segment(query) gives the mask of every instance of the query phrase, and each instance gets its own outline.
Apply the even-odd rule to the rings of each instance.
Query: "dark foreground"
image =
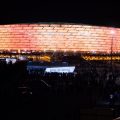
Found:
[[[106,69],[102,69],[101,71],[97,69],[93,69],[86,67],[88,69],[83,69],[77,74],[62,74],[52,73],[44,75],[41,71],[34,72],[34,71],[30,72],[33,74],[28,74],[25,67],[25,63],[7,64],[1,63],[0,66],[1,83],[0,86],[0,105],[1,115],[0,117],[5,119],[26,120],[32,119],[34,120],[38,119],[45,120],[112,120],[112,119],[120,116],[120,85],[115,82],[119,76],[119,71],[114,72],[114,80],[109,71],[106,71]],[[110,97],[112,94],[112,98]]]
[[[36,96],[26,96],[10,98],[2,98],[1,105],[1,117],[3,116],[4,119],[19,119],[26,120],[31,119],[36,120],[34,119],[51,120],[111,120],[116,117],[119,116],[117,112],[117,106],[116,108],[112,108],[106,105],[100,106],[93,106],[89,104],[80,104],[79,99],[75,96],[49,96],[41,95],[40,97]]]

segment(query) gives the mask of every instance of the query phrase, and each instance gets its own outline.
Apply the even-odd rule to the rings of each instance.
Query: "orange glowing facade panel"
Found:
[[[42,23],[44,24],[22,24],[4,25],[0,25],[0,49],[11,50],[9,49],[18,50],[48,50],[77,51],[83,51],[110,52],[111,50],[111,43],[113,40],[113,43],[112,48],[114,52],[119,52],[120,50],[120,29],[118,28],[104,27],[85,25],[73,24],[52,24],[50,23],[46,24]],[[114,32],[110,32],[113,31],[114,29]]]

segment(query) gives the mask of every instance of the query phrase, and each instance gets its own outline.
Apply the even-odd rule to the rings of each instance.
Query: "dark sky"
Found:
[[[88,0],[90,1],[85,0],[77,2],[73,0],[72,1],[50,1],[43,1],[39,2],[34,0],[30,1],[26,1],[21,0],[23,1],[10,2],[12,1],[3,1],[5,2],[1,3],[0,12],[0,24],[19,23],[46,22],[64,22],[83,23],[87,24],[104,25],[111,26],[120,27],[120,10],[119,3],[112,2],[108,1],[108,2],[103,1],[102,3],[100,0],[100,2],[96,0],[96,2],[94,1]]]

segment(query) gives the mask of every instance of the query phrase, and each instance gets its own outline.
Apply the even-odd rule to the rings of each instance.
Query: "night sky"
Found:
[[[112,2],[108,1],[109,2],[101,1],[103,2],[95,1],[88,1],[86,0],[78,2],[74,1],[75,0],[69,1],[54,1],[50,0],[49,2],[47,1],[39,1],[39,2],[34,0],[30,1],[24,1],[18,1],[14,2],[10,1],[5,1],[0,4],[1,5],[0,10],[0,24],[20,23],[25,23],[44,22],[63,22],[78,23],[89,24],[107,26],[120,27],[120,10],[119,3]]]

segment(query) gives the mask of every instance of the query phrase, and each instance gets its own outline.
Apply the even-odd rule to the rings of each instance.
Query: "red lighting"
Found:
[[[89,26],[87,25],[77,25],[63,24],[65,25],[59,24],[51,24],[47,23],[49,24],[25,24],[5,25],[0,25],[0,50],[19,50],[17,51],[24,50],[33,50],[42,51],[51,50],[55,51],[60,50],[65,52],[70,51],[76,52],[79,51],[83,51],[87,52],[87,51],[91,52],[93,50],[97,52],[106,52],[110,51],[111,39],[111,34],[114,35],[115,33],[116,37],[114,42],[113,51],[119,52],[120,50],[120,44],[119,40],[120,36],[120,29],[116,28],[112,29],[108,27]]]

